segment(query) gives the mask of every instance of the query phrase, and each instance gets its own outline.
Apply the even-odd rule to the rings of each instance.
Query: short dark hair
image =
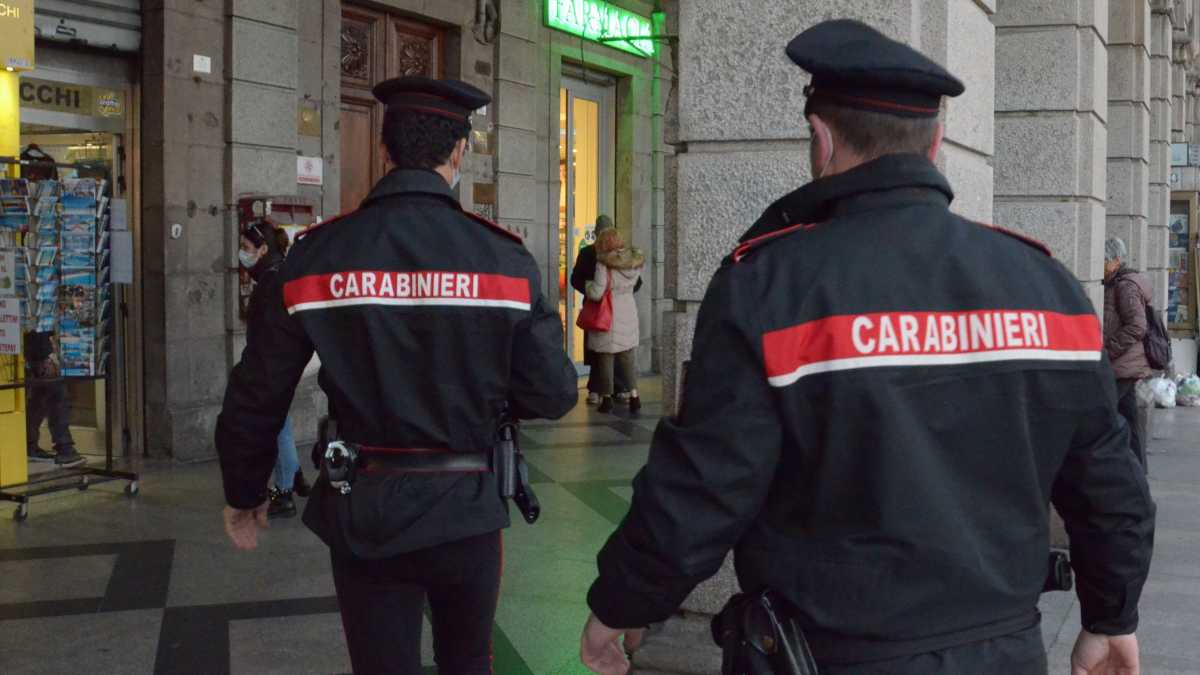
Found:
[[[809,109],[810,113],[818,116],[828,124],[836,135],[858,154],[869,160],[890,154],[907,153],[925,154],[932,145],[936,131],[937,117],[909,118],[877,112],[849,108],[823,101],[813,101]]]
[[[452,119],[444,116],[422,113],[415,113],[404,109],[390,108],[385,112],[382,133],[383,141],[393,164],[400,169],[433,169],[446,163],[458,141],[467,137],[471,128],[469,121]]]

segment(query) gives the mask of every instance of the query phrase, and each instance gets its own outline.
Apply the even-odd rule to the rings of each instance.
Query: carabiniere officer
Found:
[[[583,661],[599,673],[625,672],[620,635],[668,618],[697,584],[717,571],[731,549],[742,590],[775,590],[804,630],[822,675],[1046,674],[1037,603],[1047,574],[1050,503],[1062,514],[1068,530],[1083,623],[1072,659],[1076,673],[1138,672],[1137,607],[1151,558],[1155,508],[1118,409],[1095,310],[1073,275],[1038,243],[962,218],[949,210],[954,192],[934,164],[943,136],[938,116],[942,98],[963,93],[963,83],[921,54],[854,20],[820,23],[789,42],[787,56],[812,75],[804,114],[812,129],[810,160],[814,180],[771,205],[717,272],[702,303],[680,412],[659,425],[626,518],[598,555],[599,576],[587,597],[593,614],[583,634]]]
[[[247,346],[231,375],[216,433],[227,504],[225,526],[236,546],[253,549],[265,520],[267,484],[275,459],[274,440],[287,414],[298,380],[315,350],[321,361],[319,379],[341,440],[359,449],[360,466],[349,494],[334,491],[324,470],[304,511],[304,522],[330,547],[334,579],[354,673],[419,673],[423,606],[430,603],[438,672],[465,675],[491,673],[490,641],[501,573],[501,530],[511,522],[489,463],[502,410],[519,418],[559,418],[577,403],[576,372],[564,352],[560,319],[544,298],[537,264],[518,237],[462,209],[454,193],[466,154],[471,112],[491,100],[482,91],[461,82],[407,76],[378,84],[373,93],[386,105],[382,142],[395,169],[380,180],[358,210],[308,230],[293,247],[270,297],[260,298],[264,314],[248,326]]]

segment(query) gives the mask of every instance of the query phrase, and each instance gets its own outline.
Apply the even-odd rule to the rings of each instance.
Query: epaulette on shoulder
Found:
[[[792,233],[810,230],[817,226],[817,223],[805,223],[803,224],[796,224],[767,233],[740,243],[731,254],[731,258],[734,263],[739,263],[751,252],[771,242],[776,241]]]
[[[296,239],[299,240],[320,228],[349,216],[356,212],[359,209],[354,209],[320,221],[311,225],[296,235]]]
[[[515,233],[484,217],[469,211],[463,209],[463,213],[477,222],[493,230],[518,242],[523,244],[523,238]]]
[[[976,222],[976,224],[999,233],[1012,237],[1052,258],[1053,254],[1049,248],[1041,241],[1018,232],[988,223]]]

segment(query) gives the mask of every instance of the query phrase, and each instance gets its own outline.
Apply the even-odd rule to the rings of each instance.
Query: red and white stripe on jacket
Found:
[[[1099,361],[1103,342],[1098,318],[1093,314],[1069,315],[1043,310],[990,309],[970,311],[903,311],[833,316],[766,333],[762,339],[766,372],[771,386],[786,387],[807,376],[831,372],[882,367],[958,365],[1014,361]]]

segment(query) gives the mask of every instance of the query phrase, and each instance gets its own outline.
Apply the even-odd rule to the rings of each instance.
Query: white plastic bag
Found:
[[[1196,375],[1189,375],[1180,382],[1178,389],[1178,396],[1196,397],[1200,397],[1200,378]]]
[[[1154,394],[1154,399],[1157,407],[1166,408],[1172,408],[1176,407],[1177,401],[1177,387],[1176,383],[1169,379],[1164,377],[1158,377],[1151,380],[1151,387]]]

